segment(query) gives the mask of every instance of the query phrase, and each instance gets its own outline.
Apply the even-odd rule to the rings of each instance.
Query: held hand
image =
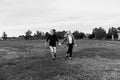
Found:
[[[61,43],[58,44],[61,45]]]
[[[44,45],[46,46],[47,45],[46,41]]]
[[[76,46],[77,46],[77,44],[73,45]]]

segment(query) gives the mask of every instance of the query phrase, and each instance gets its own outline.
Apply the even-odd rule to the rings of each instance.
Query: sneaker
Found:
[[[55,52],[54,57],[56,57],[56,53]]]
[[[66,54],[66,58],[68,58],[68,54]]]
[[[55,58],[52,59],[55,60]]]
[[[69,56],[69,60],[72,60],[71,56],[70,58]]]

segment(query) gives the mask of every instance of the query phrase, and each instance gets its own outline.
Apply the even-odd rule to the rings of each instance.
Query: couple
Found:
[[[56,31],[57,30],[54,29],[50,30],[50,34],[48,36],[46,42],[50,43],[49,44],[50,49],[53,60],[55,60],[56,56],[56,43],[58,43],[59,42],[57,36],[56,35]],[[66,52],[66,57],[68,57],[71,61],[72,57],[72,54],[73,48],[75,41],[74,37],[70,31],[67,31],[64,37],[65,37],[63,41],[60,43],[58,44],[60,45],[65,43],[66,42],[68,47],[67,54]]]

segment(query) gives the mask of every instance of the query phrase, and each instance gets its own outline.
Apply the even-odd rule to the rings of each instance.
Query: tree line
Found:
[[[109,28],[107,32],[104,28],[100,27],[97,27],[99,28],[95,28],[93,29],[91,34],[86,34],[82,32],[80,32],[77,30],[73,32],[73,34],[76,40],[77,39],[84,39],[82,38],[89,39],[100,39],[98,40],[105,39],[103,40],[107,39],[110,39],[115,40],[113,39],[118,39],[118,32],[120,32],[120,27],[117,28],[113,27]],[[21,39],[30,40],[45,39],[49,34],[50,33],[46,32],[45,33],[40,31],[36,31],[32,36],[32,32],[33,31],[29,30],[27,31],[26,31],[24,35],[20,35],[19,37],[7,37],[7,33],[5,32],[3,32],[2,40],[3,38],[3,40],[12,39]],[[67,31],[57,31],[56,34],[57,35],[59,39],[63,39],[66,32]]]
[[[88,35],[88,38],[91,39],[100,39],[98,40],[103,39],[112,39],[113,40],[118,39],[118,35],[120,30],[120,27],[117,28],[113,27],[109,28],[107,32],[106,31],[104,28],[100,27],[98,28],[94,28],[92,32],[92,34]]]

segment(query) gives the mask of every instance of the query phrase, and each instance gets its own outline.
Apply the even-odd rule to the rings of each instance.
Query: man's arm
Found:
[[[45,44],[46,46],[49,40],[49,35],[48,35],[45,42]]]
[[[74,35],[72,35],[75,47],[76,45],[77,47],[76,41]]]
[[[46,41],[47,43],[49,39],[49,36],[47,36]]]

